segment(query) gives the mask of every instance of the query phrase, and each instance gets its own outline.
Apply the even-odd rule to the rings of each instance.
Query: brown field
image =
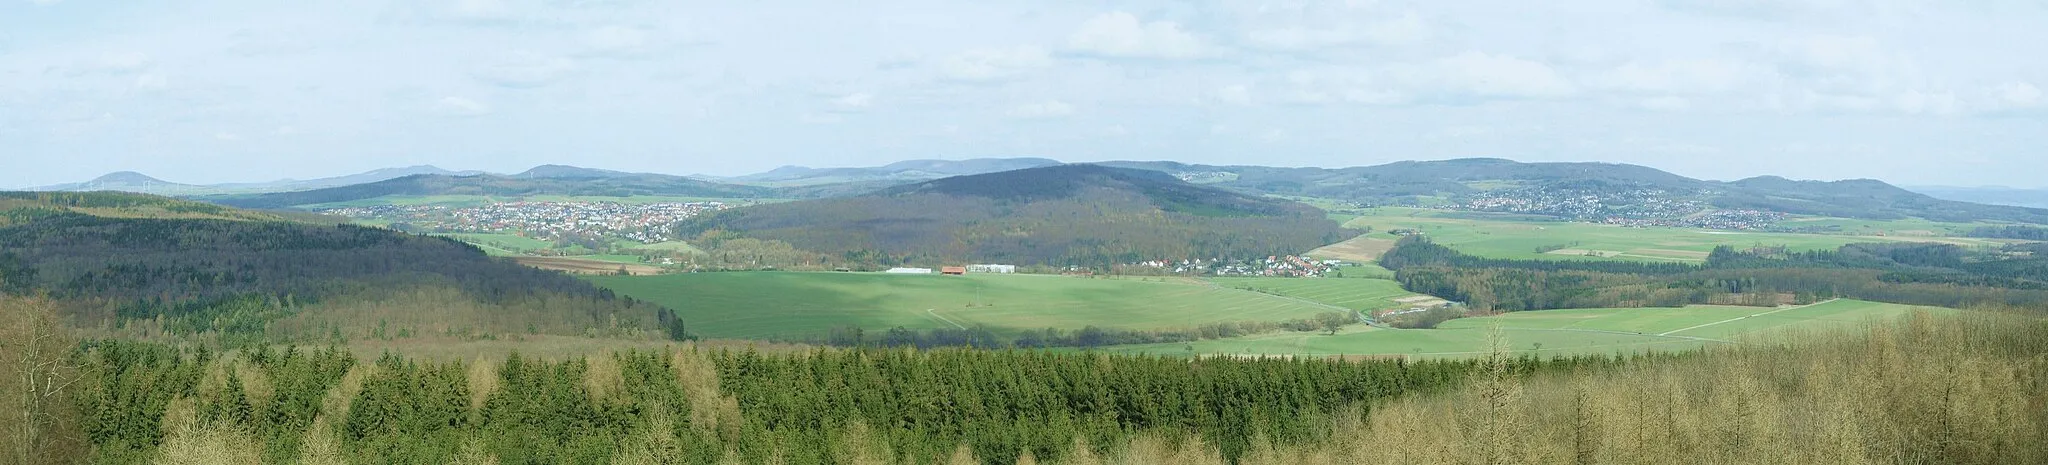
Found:
[[[639,276],[660,274],[663,270],[659,267],[641,264],[625,264],[614,262],[568,257],[515,257],[514,260],[523,265],[543,269],[582,274],[616,274],[622,267],[632,275]]]
[[[1392,249],[1395,244],[1394,240],[1377,238],[1367,234],[1344,241],[1326,246],[1311,251],[1306,255],[1321,259],[1325,258],[1364,263],[1371,263],[1377,260],[1380,254]]]

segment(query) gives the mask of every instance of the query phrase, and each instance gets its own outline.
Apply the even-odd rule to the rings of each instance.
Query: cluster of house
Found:
[[[544,239],[565,236],[615,237],[649,243],[680,240],[671,229],[680,221],[706,212],[729,208],[728,204],[721,202],[687,202],[632,204],[609,202],[510,202],[471,207],[412,205],[386,205],[327,209],[323,213],[358,219],[376,220],[408,225],[411,229],[439,233],[484,233],[519,232],[526,236]]]
[[[1711,210],[1711,206],[1703,201],[1683,198],[1661,189],[1581,189],[1530,188],[1493,191],[1472,196],[1448,208],[1458,210],[1535,214],[1558,217],[1570,220],[1638,227],[1690,227],[1720,229],[1766,229],[1785,217],[1782,213],[1753,210]]]
[[[951,275],[963,275],[969,273],[1011,274],[1016,272],[1016,267],[1012,265],[992,264],[976,264],[964,266],[945,266],[938,269],[938,274]],[[934,270],[930,268],[902,267],[886,269],[884,273],[899,274],[933,274]]]
[[[1150,260],[1126,265],[1127,267],[1169,270],[1176,274],[1207,274],[1219,276],[1313,277],[1320,277],[1344,263],[1339,260],[1317,260],[1307,256],[1286,255],[1244,260],[1216,259]]]

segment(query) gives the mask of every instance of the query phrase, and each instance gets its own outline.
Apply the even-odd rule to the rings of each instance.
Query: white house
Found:
[[[909,268],[899,267],[897,268],[893,268],[886,270],[886,273],[897,274],[931,274],[932,270],[928,268]]]
[[[985,264],[974,264],[967,266],[967,272],[974,273],[991,273],[1006,274],[1015,273],[1015,265]]]

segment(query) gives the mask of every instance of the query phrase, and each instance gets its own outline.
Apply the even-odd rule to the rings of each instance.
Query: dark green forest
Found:
[[[1085,165],[1065,165],[982,175],[958,177],[890,189],[872,195],[749,206],[702,216],[679,225],[679,232],[716,252],[722,242],[742,238],[782,243],[835,262],[862,265],[926,264],[969,261],[1031,265],[1103,267],[1152,259],[1255,257],[1300,253],[1350,236],[1319,209],[1294,202],[1255,197],[1189,184],[1160,173]]]
[[[202,432],[226,433],[226,447],[276,463],[332,458],[358,463],[453,463],[467,454],[489,455],[501,463],[608,463],[630,454],[658,454],[673,463],[849,463],[850,455],[881,454],[881,462],[944,463],[964,447],[978,463],[1009,464],[1026,455],[1050,462],[1078,453],[1103,453],[1142,434],[1164,433],[1198,439],[1233,459],[1263,448],[1327,441],[1335,418],[1369,413],[1372,406],[1395,398],[1451,390],[1487,368],[1487,361],[1371,361],[1188,359],[1013,351],[832,350],[782,354],[737,351],[626,352],[557,362],[513,356],[505,360],[449,363],[386,356],[365,363],[342,351],[262,348],[228,354],[145,343],[102,341],[84,344],[74,356],[82,388],[73,392],[79,430],[90,443],[93,463],[146,463],[159,454],[189,453],[181,443]],[[1502,359],[1511,376],[1598,369],[1666,356]]]
[[[1774,248],[1739,250],[1726,246],[1715,249],[1703,264],[1657,264],[1617,261],[1500,260],[1469,256],[1419,236],[1406,237],[1381,258],[1381,265],[1396,271],[1396,279],[1408,290],[1465,302],[1482,311],[1513,311],[1573,308],[1668,307],[1698,304],[1771,305],[1812,302],[1840,297],[1918,305],[1951,307],[2048,305],[2048,257],[1975,256],[1955,245],[1908,243],[1849,244],[1832,251],[1797,252]]]

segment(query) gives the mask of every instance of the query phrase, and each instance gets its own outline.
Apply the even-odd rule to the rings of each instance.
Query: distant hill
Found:
[[[2009,221],[2048,224],[2048,210],[1943,200],[1873,180],[1797,181],[1769,176],[1726,182],[1693,179],[1644,166],[1608,163],[1524,163],[1501,159],[1478,158],[1435,161],[1406,161],[1374,166],[1343,168],[1277,168],[1273,167],[1193,165],[1170,162],[1106,162],[1102,165],[1164,172],[1206,185],[1262,194],[1310,196],[1377,203],[1414,202],[1421,198],[1459,198],[1498,189],[1519,188],[1567,188],[1580,191],[1651,189],[1665,191],[1669,198],[1701,200],[1723,208],[1745,208],[1793,213],[1871,219],[1924,218],[1939,221]]]
[[[175,183],[162,180],[132,171],[122,171],[107,174],[85,182],[33,187],[26,190],[33,191],[69,191],[73,192],[102,191],[141,193],[165,195],[187,195],[216,192],[217,188],[206,186]]]
[[[28,188],[29,191],[114,191],[176,196],[214,195],[219,194],[285,192],[370,183],[414,175],[427,174],[461,176],[484,174],[479,171],[451,171],[428,165],[397,168],[385,168],[357,174],[307,180],[288,179],[264,182],[229,183],[202,185],[174,183],[127,171],[112,173],[90,181]]]
[[[954,176],[990,173],[1058,165],[1060,161],[1041,158],[981,158],[964,160],[909,160],[876,167],[813,168],[797,166],[786,166],[762,173],[728,178],[713,178],[721,181],[789,186],[841,183],[859,183],[892,182],[896,184]]]
[[[216,335],[244,342],[328,341],[333,335],[352,338],[475,333],[630,334],[646,337],[667,333],[673,316],[659,306],[641,305],[569,276],[525,267],[454,240],[344,224],[283,221],[272,214],[137,194],[0,192],[0,292],[21,295],[45,294],[62,302],[78,321],[118,323],[143,322],[155,331],[181,335]]]
[[[537,169],[540,174],[528,176],[531,172],[516,176],[482,175],[469,176],[417,175],[371,183],[304,191],[249,195],[222,195],[197,197],[204,201],[245,208],[275,209],[307,205],[352,201],[392,195],[426,196],[431,195],[480,195],[503,196],[558,195],[603,196],[659,195],[746,198],[772,197],[776,192],[768,188],[722,184],[675,176],[652,174],[631,174],[566,167]],[[582,176],[593,172],[614,173],[590,177]]]
[[[418,165],[406,167],[385,168],[349,175],[306,180],[295,180],[289,179],[259,183],[238,183],[218,184],[209,186],[231,191],[257,193],[264,192],[280,192],[306,190],[377,182],[409,176],[427,174],[437,175],[464,176],[485,174],[480,171],[452,171],[429,165]]]
[[[1964,187],[1942,186],[1904,186],[1905,189],[1940,199],[1994,205],[2000,205],[2039,208],[2048,208],[2048,189],[2020,189],[2004,187]]]
[[[1156,259],[1259,257],[1303,252],[1351,236],[1317,208],[1294,202],[1190,184],[1163,173],[1092,165],[1059,165],[926,181],[858,196],[747,206],[695,218],[679,226],[680,232],[713,241],[740,237],[785,242],[799,249],[842,257],[870,257],[885,264],[978,261],[999,263],[1096,266]]]

